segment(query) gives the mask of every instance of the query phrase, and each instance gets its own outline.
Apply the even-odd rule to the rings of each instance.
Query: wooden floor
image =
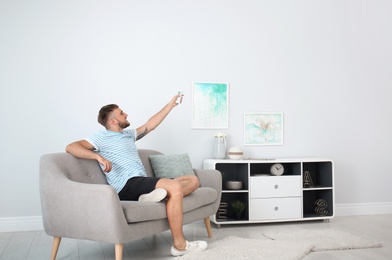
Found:
[[[212,223],[213,238],[208,240],[203,221],[197,222],[184,226],[184,232],[188,240],[203,239],[210,243],[230,235],[233,235],[246,238],[260,238],[262,231],[273,230],[284,230],[289,231],[294,228],[303,227],[307,229],[311,227],[317,228],[322,227],[338,228],[345,231],[381,242],[384,247],[373,249],[347,250],[311,253],[304,258],[304,260],[358,259],[369,259],[373,260],[384,259],[392,259],[392,215],[369,215],[363,216],[336,217],[330,221],[295,222],[287,223],[236,225],[223,226],[219,229]],[[46,235],[44,231],[28,232],[0,233],[0,260],[7,260],[32,259],[30,260],[49,259],[51,250],[52,238]],[[106,259],[104,260],[114,259],[114,247],[112,244],[81,240],[63,238],[60,245],[57,260],[69,259],[92,260]],[[125,244],[124,248],[123,259],[174,259],[170,255],[171,239],[170,232],[163,232],[163,233]]]

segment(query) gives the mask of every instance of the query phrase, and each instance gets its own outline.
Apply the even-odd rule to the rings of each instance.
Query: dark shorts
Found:
[[[140,195],[149,193],[155,189],[157,183],[160,179],[161,178],[149,177],[134,177],[130,179],[129,179],[121,191],[118,193],[120,200],[128,200],[137,201]]]

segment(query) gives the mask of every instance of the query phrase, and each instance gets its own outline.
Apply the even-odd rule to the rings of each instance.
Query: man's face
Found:
[[[127,117],[128,115],[119,108],[118,108],[113,111],[114,115],[114,117],[113,117],[117,122],[118,126],[122,128],[123,129],[124,129],[131,125],[127,119]]]

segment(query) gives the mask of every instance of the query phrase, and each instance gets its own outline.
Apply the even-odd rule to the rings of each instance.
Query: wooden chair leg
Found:
[[[211,228],[210,219],[211,218],[208,217],[204,218],[204,222],[207,232],[209,238],[212,238],[212,233]]]
[[[49,259],[54,260],[55,260],[61,240],[61,237],[55,237],[53,238],[52,251],[51,258]]]
[[[115,244],[115,260],[122,260],[123,248],[123,244]]]

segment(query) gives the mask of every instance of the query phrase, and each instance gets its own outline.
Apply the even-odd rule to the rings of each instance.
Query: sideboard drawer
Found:
[[[302,218],[302,211],[301,198],[276,198],[272,199],[250,199],[249,216],[249,220],[252,221],[268,220],[287,219],[298,219]]]
[[[286,197],[292,197],[301,196],[301,176],[261,176],[257,177],[250,177],[250,198],[263,198]]]

